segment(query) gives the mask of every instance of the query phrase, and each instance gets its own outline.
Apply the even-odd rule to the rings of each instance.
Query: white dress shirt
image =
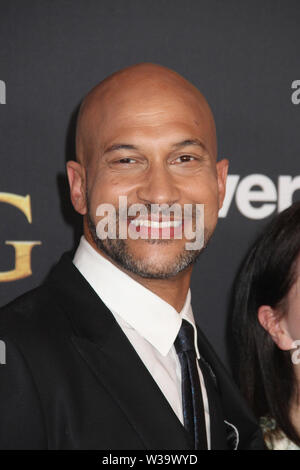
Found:
[[[74,264],[111,312],[174,411],[183,425],[183,419],[181,385],[181,366],[174,346],[174,342],[181,326],[183,318],[193,325],[195,333],[195,347],[198,360],[200,357],[197,345],[197,331],[191,306],[191,294],[189,289],[183,308],[179,313],[168,303],[121,270],[101,255],[82,237],[73,260]],[[206,431],[208,442],[208,448],[210,448],[210,422],[207,395],[201,371],[197,362],[205,411]]]

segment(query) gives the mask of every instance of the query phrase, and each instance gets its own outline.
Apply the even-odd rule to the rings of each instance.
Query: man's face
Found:
[[[96,227],[101,217],[96,216],[97,207],[101,204],[110,202],[117,210],[119,205],[119,196],[127,196],[128,207],[137,203],[147,205],[150,220],[150,204],[178,204],[183,208],[185,204],[204,204],[205,244],[209,239],[216,225],[219,208],[223,201],[227,164],[225,160],[216,165],[214,153],[214,136],[205,111],[190,94],[178,94],[165,90],[159,95],[146,90],[141,94],[128,93],[103,105],[103,116],[86,172],[87,180],[86,194],[87,198],[87,217],[89,229],[94,242],[99,249],[124,268],[141,276],[151,278],[167,278],[175,275],[192,264],[198,256],[201,250],[186,250],[185,244],[190,241],[183,236],[180,240],[171,235],[170,239],[134,239],[98,240],[96,233]]]

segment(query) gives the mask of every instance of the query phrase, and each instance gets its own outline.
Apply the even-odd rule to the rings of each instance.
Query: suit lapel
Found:
[[[124,413],[146,449],[191,449],[188,434],[149,372],[118,324],[111,313],[72,263],[71,258],[65,254],[50,276],[48,281],[72,323],[74,332],[72,339],[74,345],[96,377],[98,381],[110,394],[122,413]]]
[[[210,424],[211,449],[218,450],[227,449],[226,435],[224,421],[223,412],[215,383],[211,373],[210,367],[207,362],[203,360],[202,354],[200,352],[201,356],[199,363],[203,376],[205,384],[207,395],[209,408]]]
[[[227,449],[226,435],[224,421],[224,416],[219,394],[218,391],[217,378],[213,370],[209,361],[211,359],[208,346],[206,339],[197,325],[198,350],[200,354],[199,365],[203,374],[207,395],[209,408],[210,422],[211,449],[216,450],[223,449]]]
[[[222,427],[224,430],[224,422],[222,426],[221,420],[225,420],[226,437],[228,448],[233,449],[242,448],[245,441],[253,434],[257,431],[257,423],[246,403],[232,379],[206,338],[202,332],[197,326],[198,336],[198,344],[200,355],[207,361],[206,374],[209,379],[208,385],[211,389],[211,398],[214,392],[217,396],[213,399],[218,406],[214,407],[214,403],[211,403],[210,410],[213,414],[213,420],[215,424],[212,427],[212,441],[219,445],[218,431],[217,427]],[[214,381],[213,376],[215,376],[215,386],[211,387]],[[214,411],[217,415],[214,419]]]
[[[155,382],[129,342],[118,330],[114,328],[107,343],[103,347],[83,338],[74,337],[73,342],[104,388],[110,393],[137,433],[146,449],[189,449],[188,437],[185,430]],[[118,344],[117,348],[111,346]]]

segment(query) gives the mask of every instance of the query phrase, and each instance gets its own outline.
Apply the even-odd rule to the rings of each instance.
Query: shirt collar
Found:
[[[189,289],[183,308],[179,313],[168,303],[125,273],[95,250],[86,239],[82,236],[73,260],[74,264],[112,313],[116,313],[126,322],[128,326],[134,329],[163,355],[167,355],[173,344],[181,326],[183,317],[193,325],[195,333],[195,345],[197,357],[200,358],[197,343],[197,331],[191,305],[191,293]]]

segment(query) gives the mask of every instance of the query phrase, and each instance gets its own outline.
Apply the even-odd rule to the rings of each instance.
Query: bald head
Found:
[[[212,158],[216,159],[217,149],[215,124],[211,110],[206,100],[199,90],[176,72],[160,65],[148,63],[141,63],[121,70],[111,75],[101,82],[90,91],[83,101],[80,108],[77,122],[76,137],[76,150],[77,160],[85,166],[89,164],[93,156],[99,154],[106,144],[115,124],[132,122],[132,127],[138,131],[140,122],[148,126],[152,126],[159,123],[167,113],[175,120],[184,115],[184,109],[190,108],[195,123],[199,128],[201,136],[209,150]],[[182,113],[180,113],[180,104],[182,108]]]

